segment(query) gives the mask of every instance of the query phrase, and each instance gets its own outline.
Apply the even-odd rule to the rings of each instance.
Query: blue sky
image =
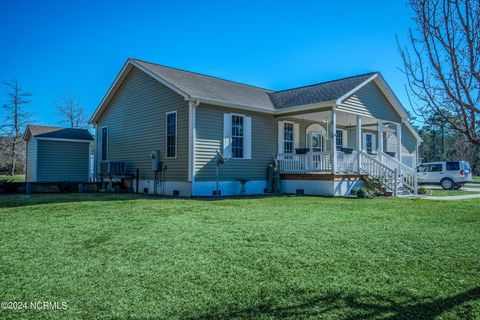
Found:
[[[2,42],[0,53],[0,81],[17,77],[22,87],[33,94],[30,109],[37,124],[59,125],[54,103],[68,91],[81,100],[89,115],[93,112],[127,58],[132,57],[276,90],[284,89],[372,71],[380,71],[408,109],[408,100],[404,89],[405,77],[398,69],[402,64],[396,47],[395,33],[403,40],[410,24],[409,12],[403,0],[375,1],[210,1],[79,1],[2,1],[0,5],[0,26]],[[0,104],[6,100],[6,90],[2,87],[0,91]]]

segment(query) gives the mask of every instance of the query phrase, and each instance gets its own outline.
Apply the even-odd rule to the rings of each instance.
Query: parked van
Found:
[[[452,189],[457,189],[463,186],[465,183],[472,182],[472,175],[469,162],[463,161],[448,161],[446,162],[442,162],[422,163],[417,168],[419,184],[433,184],[440,185],[442,188],[447,190]]]

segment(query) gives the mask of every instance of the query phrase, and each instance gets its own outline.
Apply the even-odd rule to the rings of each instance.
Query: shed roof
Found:
[[[24,135],[24,139],[28,139],[29,135],[39,138],[47,138],[69,140],[76,140],[83,141],[87,140],[89,141],[93,141],[93,137],[87,129],[73,128],[68,128],[51,126],[47,126],[33,125],[29,124],[26,130]]]

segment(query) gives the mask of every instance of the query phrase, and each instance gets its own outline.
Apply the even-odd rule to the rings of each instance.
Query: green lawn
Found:
[[[474,182],[479,182],[480,184],[480,176],[474,176],[473,179]]]
[[[52,301],[67,302],[67,310],[41,311],[0,311],[0,318],[97,319],[148,319],[180,318],[185,319],[300,319],[309,318],[344,319],[478,319],[480,315],[480,200],[440,201],[393,199],[360,199],[301,197],[282,197],[218,200],[163,199],[128,195],[34,195],[31,199],[14,196],[0,196],[0,301]]]
[[[17,182],[24,182],[25,180],[25,175],[13,175],[15,176],[7,175],[0,175],[0,180],[11,180]]]

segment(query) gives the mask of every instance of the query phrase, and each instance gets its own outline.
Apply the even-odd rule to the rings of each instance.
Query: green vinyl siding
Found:
[[[38,140],[37,165],[37,182],[44,182],[71,181],[89,181],[89,143],[83,142],[56,141]]]
[[[26,145],[26,181],[29,182],[34,182],[35,180],[36,165],[37,161],[36,156],[36,140],[32,137],[30,137],[27,142]]]
[[[216,174],[216,150],[223,151],[223,119],[224,113],[237,113],[252,117],[252,155],[251,159],[229,159],[220,167],[220,180],[233,180],[241,178],[246,178],[252,180],[265,180],[267,172],[268,165],[273,163],[273,154],[277,152],[277,119],[270,115],[249,112],[241,110],[228,109],[204,104],[200,104],[197,108],[196,113],[196,154],[195,159],[196,181],[211,181],[215,180]]]
[[[370,82],[356,92],[342,103],[341,105],[337,106],[337,110],[342,111],[350,112],[379,119],[400,123],[400,116],[375,82]]]
[[[141,179],[153,179],[150,154],[154,150],[159,150],[161,159],[166,166],[165,179],[169,181],[188,181],[188,103],[179,95],[137,68],[132,68],[106,110],[101,116],[97,125],[97,137],[96,158],[98,171],[98,164],[101,160],[102,144],[102,127],[108,126],[108,148],[107,160],[126,161],[127,171],[133,174],[139,169]],[[166,112],[177,111],[177,157],[170,159],[165,159],[166,151]]]
[[[402,124],[402,140],[401,138],[402,146],[401,153],[404,154],[416,154],[417,142],[416,138],[410,130],[405,124]]]

